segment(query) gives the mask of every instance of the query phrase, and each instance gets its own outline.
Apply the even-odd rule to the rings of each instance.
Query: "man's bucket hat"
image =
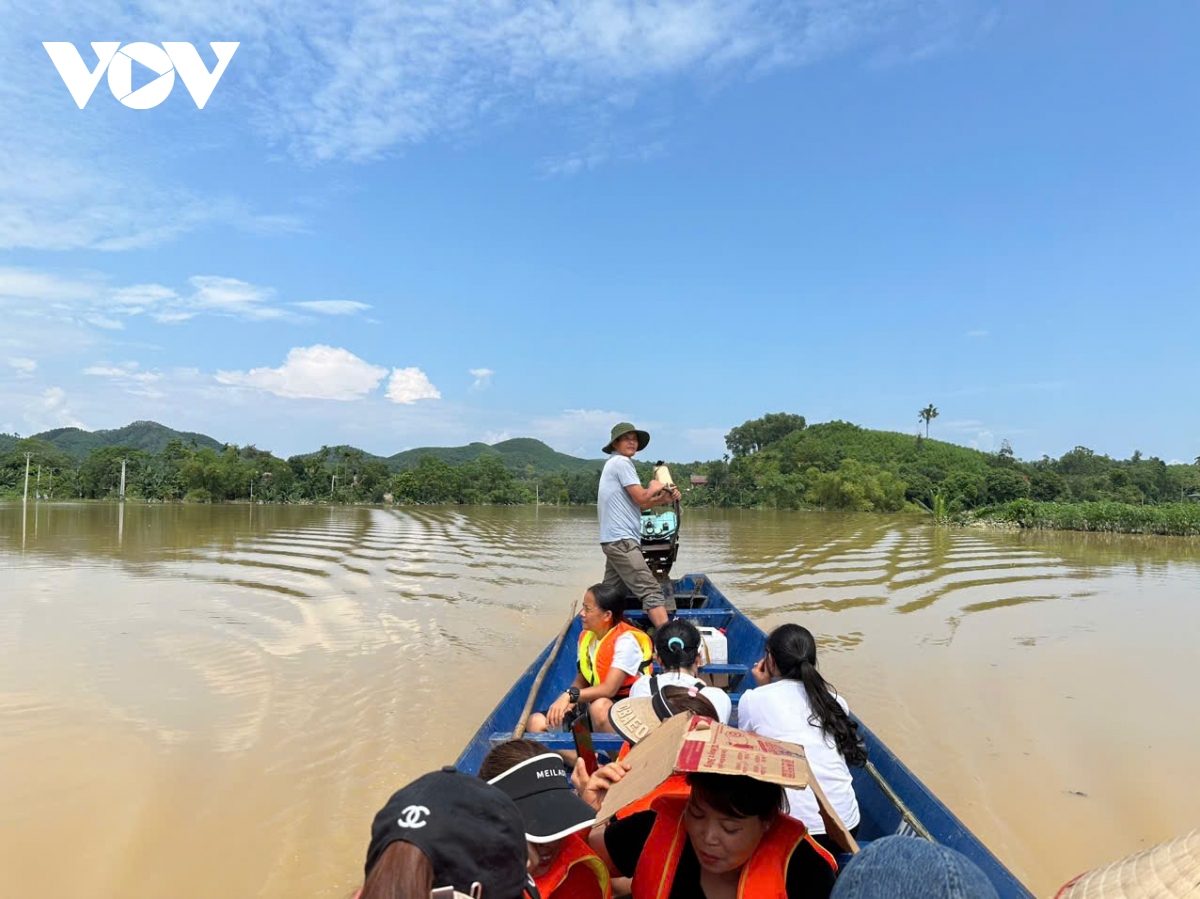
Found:
[[[613,451],[613,445],[617,439],[631,432],[636,434],[638,439],[638,451],[644,450],[650,441],[650,436],[648,432],[637,429],[630,422],[620,422],[612,428],[610,441],[602,448],[602,452],[610,455]]]

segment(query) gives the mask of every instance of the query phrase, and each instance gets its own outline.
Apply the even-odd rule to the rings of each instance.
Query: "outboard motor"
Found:
[[[666,581],[669,590],[670,570],[677,557],[680,520],[680,502],[674,500],[668,505],[655,507],[642,511],[640,546],[649,568],[660,581]],[[663,461],[657,461],[654,470],[654,479],[665,485],[674,487],[675,485],[668,467]]]

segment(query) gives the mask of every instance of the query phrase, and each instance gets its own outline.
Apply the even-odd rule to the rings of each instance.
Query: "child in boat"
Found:
[[[751,671],[758,688],[744,692],[738,707],[738,728],[804,746],[810,768],[834,809],[852,834],[856,834],[860,814],[848,765],[862,766],[866,761],[866,749],[859,742],[856,723],[849,716],[847,703],[828,684],[817,670],[816,641],[807,629],[797,624],[785,624],[772,631],[766,641],[766,655]],[[838,851],[828,837],[814,797],[809,790],[787,790],[792,812],[827,849]]]
[[[630,697],[649,697],[658,690],[669,685],[688,687],[696,686],[711,703],[716,712],[715,716],[722,724],[728,724],[732,708],[732,703],[727,693],[719,688],[707,686],[697,675],[697,658],[702,639],[700,631],[688,621],[676,618],[656,630],[654,638],[655,656],[663,669],[661,673],[644,675],[634,682],[629,692]]]
[[[488,899],[524,899],[538,896],[527,871],[528,858],[522,817],[515,802],[501,790],[450,767],[423,776],[395,793],[374,818],[365,866],[365,882],[355,899],[427,899],[459,893],[470,895],[476,883]]]
[[[585,591],[580,614],[583,627],[578,646],[578,672],[571,687],[557,698],[546,713],[536,713],[530,716],[528,730],[534,733],[562,727],[586,709],[593,732],[612,732],[607,718],[613,701],[625,697],[641,672],[650,664],[652,649],[649,636],[624,620],[624,599],[621,591],[609,585],[597,584]]]
[[[530,872],[543,899],[611,899],[610,875],[606,866],[591,849],[586,839],[596,813],[570,789],[562,758],[530,740],[513,740],[493,746],[480,766],[479,777],[503,791],[515,801],[522,815],[529,850]]]
[[[787,815],[787,797],[782,787],[741,775],[691,774],[685,776],[691,793],[657,797],[648,811],[641,811],[594,829],[589,841],[613,873],[632,877],[632,899],[733,899],[738,896],[771,899],[825,899],[834,885],[836,866],[831,856],[808,836],[803,824]],[[583,798],[598,809],[606,792],[630,770],[628,761],[617,761],[598,770],[589,781]]]

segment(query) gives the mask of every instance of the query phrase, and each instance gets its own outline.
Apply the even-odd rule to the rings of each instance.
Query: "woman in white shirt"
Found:
[[[697,658],[702,639],[700,631],[687,620],[676,618],[656,629],[654,640],[655,658],[663,669],[661,673],[641,676],[630,688],[630,697],[650,697],[657,691],[667,686],[697,687],[701,695],[711,702],[721,723],[728,724],[732,708],[732,701],[724,690],[706,685],[697,675]]]
[[[814,776],[847,828],[854,832],[859,824],[860,814],[848,765],[862,766],[866,761],[866,749],[859,741],[857,725],[849,716],[847,704],[826,682],[816,668],[816,641],[807,629],[795,624],[784,624],[768,635],[765,657],[751,670],[758,687],[744,693],[738,705],[738,727],[744,730],[802,745]],[[832,847],[811,790],[789,790],[787,792],[792,816],[802,820],[816,839],[828,848]]]

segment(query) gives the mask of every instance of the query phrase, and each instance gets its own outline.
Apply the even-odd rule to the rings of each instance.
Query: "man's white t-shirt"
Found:
[[[640,540],[641,526],[641,509],[628,494],[627,487],[640,483],[634,464],[629,458],[615,453],[604,465],[599,482],[597,504],[600,528],[600,543],[609,543],[625,539]]]
[[[745,692],[740,700],[738,710],[738,728],[768,737],[799,744],[805,748],[810,770],[848,830],[860,822],[860,813],[847,763],[837,748],[832,736],[825,736],[817,726],[810,724],[808,720],[812,712],[804,685],[797,680],[783,679]],[[791,817],[801,819],[811,833],[825,833],[826,829],[811,790],[787,789]],[[842,697],[834,696],[839,705],[848,713],[848,705]]]
[[[630,675],[637,675],[642,664],[643,659],[641,647],[632,633],[626,632],[618,637],[615,643],[612,666]],[[593,640],[589,647],[589,654],[594,671],[596,653],[599,646],[599,640]]]
[[[718,688],[705,685],[703,681],[690,675],[676,671],[657,674],[659,688],[674,685],[689,687],[695,686],[701,688],[698,693],[711,701],[721,723],[728,724],[732,708],[732,701],[726,692]],[[630,688],[630,697],[648,697],[652,696],[651,685],[651,675],[643,675]]]

